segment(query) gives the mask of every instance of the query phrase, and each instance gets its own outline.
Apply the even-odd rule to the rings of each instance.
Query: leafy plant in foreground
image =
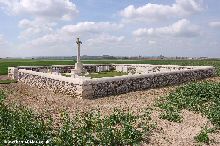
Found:
[[[220,83],[212,83],[204,82],[202,83],[195,83],[189,84],[179,88],[174,92],[169,94],[168,96],[161,98],[157,104],[160,108],[164,110],[165,112],[174,114],[179,113],[183,109],[187,109],[192,111],[199,112],[206,116],[210,119],[212,123],[220,127]]]
[[[36,141],[41,141],[44,143],[50,139],[52,138],[52,129],[50,121],[46,122],[41,118],[39,117],[34,116],[32,112],[22,107],[18,107],[15,109],[11,109],[7,107],[2,103],[0,103],[0,142],[1,144],[6,142],[7,144],[7,141],[16,141],[14,140],[21,141],[25,141],[29,140]]]
[[[147,138],[153,126],[150,122],[150,117],[149,112],[143,113],[145,114],[135,116],[130,113],[126,113],[120,110],[115,109],[113,113],[109,116],[102,117],[99,111],[93,111],[85,113],[77,114],[73,120],[70,120],[69,116],[63,113],[63,119],[64,123],[59,133],[54,142],[57,145],[130,145],[139,144]]]
[[[210,133],[215,132],[216,129],[215,128],[211,128],[203,127],[199,134],[193,138],[198,142],[209,144],[211,141],[208,135]]]
[[[44,118],[36,115],[29,110],[23,107],[9,108],[2,102],[5,98],[4,92],[0,90],[0,144],[7,144],[8,141],[12,141],[16,140],[21,141],[29,140],[38,141],[43,141],[43,146],[44,145],[56,145],[60,146],[79,145],[134,145],[139,144],[142,142],[147,142],[150,133],[154,126],[151,121],[150,113],[149,109],[142,113],[138,115],[128,111],[128,112],[116,109],[108,116],[102,116],[99,111],[95,110],[88,112],[82,113],[78,113],[71,119],[68,114],[62,112],[62,119],[60,123],[61,126],[58,128],[53,127],[52,119],[48,118]],[[36,144],[36,143],[32,145],[42,145],[42,144]],[[21,144],[24,145],[29,145],[27,144]]]
[[[192,83],[179,88],[174,92],[169,94],[168,96],[160,98],[160,99],[157,104],[163,111],[160,116],[162,119],[166,119],[170,121],[177,122],[181,122],[181,117],[180,112],[183,108],[184,109],[201,113],[209,119],[215,127],[215,129],[219,129],[220,127],[220,83],[201,82],[203,83]],[[206,130],[202,130],[201,133],[195,138],[199,141],[207,142],[209,141],[208,136]]]
[[[205,143],[209,144],[209,140],[210,141],[208,136],[208,132],[206,130],[202,130],[195,138],[196,141],[199,142]]]

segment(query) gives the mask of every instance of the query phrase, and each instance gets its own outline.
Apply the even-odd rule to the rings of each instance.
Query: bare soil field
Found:
[[[92,109],[99,109],[105,115],[107,115],[114,110],[114,108],[129,110],[138,113],[142,109],[149,108],[153,108],[151,116],[153,120],[157,125],[150,137],[150,143],[142,145],[162,146],[166,146],[170,145],[177,146],[185,146],[198,145],[194,139],[194,137],[200,132],[201,128],[208,124],[208,126],[212,126],[208,119],[204,117],[200,114],[194,113],[186,110],[182,110],[183,120],[181,123],[170,122],[159,118],[160,109],[154,106],[155,102],[160,96],[164,96],[171,92],[175,90],[177,86],[171,86],[163,88],[151,89],[144,91],[131,92],[129,93],[116,96],[111,96],[92,100],[88,99],[75,99],[71,97],[59,94],[55,94],[51,91],[43,90],[20,83],[11,83],[13,84],[0,85],[0,89],[2,89],[6,92],[7,96],[4,103],[11,106],[16,105],[21,105],[31,109],[37,113],[44,113],[44,115],[51,115],[55,121],[55,125],[59,126],[60,114],[62,111],[66,111],[68,113],[72,116],[77,112],[82,112],[89,111]],[[210,138],[215,141],[209,145],[220,145],[220,133],[212,133]],[[215,77],[213,78],[205,79],[208,81],[220,82],[220,77]],[[0,76],[0,80],[8,78],[5,76]]]

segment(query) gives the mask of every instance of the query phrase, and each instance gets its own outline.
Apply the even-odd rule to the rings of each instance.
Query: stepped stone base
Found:
[[[83,64],[80,62],[76,63],[75,64],[75,69],[71,69],[71,77],[75,78],[82,75],[86,73],[86,71],[83,67]]]

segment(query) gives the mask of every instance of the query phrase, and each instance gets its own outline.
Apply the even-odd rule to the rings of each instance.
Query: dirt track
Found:
[[[51,92],[46,90],[42,90],[35,88],[19,83],[16,83],[8,85],[0,85],[0,89],[4,89],[8,95],[5,103],[10,105],[13,104],[20,104],[29,108],[33,110],[38,113],[50,114],[58,122],[60,117],[60,112],[64,110],[72,116],[78,111],[88,111],[92,109],[100,109],[103,114],[107,114],[115,108],[128,108],[132,111],[137,112],[141,109],[149,107],[153,108],[152,119],[157,123],[157,127],[154,131],[152,137],[151,135],[150,144],[145,145],[158,145],[163,146],[171,145],[186,146],[196,145],[194,138],[195,135],[201,131],[201,127],[205,126],[206,123],[210,124],[207,119],[198,114],[193,113],[185,110],[181,111],[184,118],[182,123],[175,123],[162,120],[158,118],[159,113],[159,109],[154,107],[155,100],[159,97],[167,94],[170,92],[175,90],[175,86],[171,87],[167,87],[158,89],[149,89],[151,90],[133,92],[116,96],[112,96],[93,100],[85,99],[73,99],[72,97],[66,96],[59,94],[55,94]],[[220,134],[212,134],[212,138],[218,143],[211,145],[220,145]],[[213,81],[220,82],[220,77],[208,79]]]

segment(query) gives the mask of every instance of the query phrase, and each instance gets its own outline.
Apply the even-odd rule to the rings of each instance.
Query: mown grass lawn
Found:
[[[96,78],[109,77],[113,77],[118,76],[127,75],[127,73],[114,71],[110,71],[106,72],[102,72],[96,73],[91,73],[88,75],[87,76],[87,77]]]
[[[127,73],[114,71],[106,71],[104,72],[96,72],[88,73],[90,74],[84,76],[88,77],[95,78],[110,77],[113,77],[118,76],[127,75]],[[68,74],[63,73],[62,76],[71,77],[71,76],[72,75]]]

